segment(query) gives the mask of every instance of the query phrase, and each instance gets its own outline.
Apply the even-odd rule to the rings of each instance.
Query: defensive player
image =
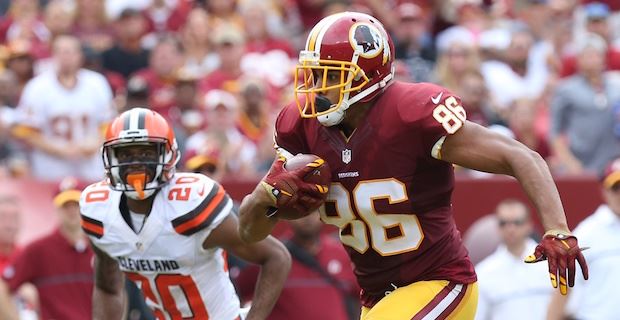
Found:
[[[121,319],[123,311],[123,274],[138,285],[157,319],[265,319],[276,301],[290,268],[291,261],[285,247],[272,237],[251,245],[242,242],[237,232],[237,219],[232,210],[233,203],[221,185],[201,174],[189,173],[175,173],[175,166],[180,156],[173,131],[162,116],[148,109],[134,108],[117,117],[108,128],[103,146],[103,161],[109,179],[91,185],[82,192],[80,203],[82,214],[82,226],[90,238],[96,253],[96,279],[93,299],[94,319]],[[226,261],[226,251],[263,267],[255,290],[261,294],[255,297],[247,317],[241,314],[239,300],[229,279]]]
[[[361,13],[345,12],[325,17],[310,31],[304,50],[300,53],[295,82],[295,102],[283,108],[276,122],[276,147],[280,155],[287,157],[300,153],[313,153],[327,161],[332,171],[332,181],[326,203],[320,209],[322,221],[339,227],[341,240],[350,255],[362,293],[362,319],[473,319],[477,302],[476,276],[452,217],[451,196],[454,185],[453,163],[467,168],[515,176],[539,211],[546,234],[528,263],[548,259],[551,282],[564,293],[575,280],[575,259],[579,261],[583,274],[587,279],[587,267],[574,236],[570,234],[559,196],[547,166],[540,156],[523,145],[468,121],[459,98],[444,88],[428,83],[405,83],[394,81],[393,44],[381,23],[373,17]],[[281,170],[283,161],[279,159],[253,193],[244,199],[240,211],[240,231],[242,238],[253,241],[265,238],[277,221],[277,214],[263,214],[269,207],[301,205],[320,197],[302,182],[299,191],[291,197],[277,191],[284,181],[299,181],[298,175]]]

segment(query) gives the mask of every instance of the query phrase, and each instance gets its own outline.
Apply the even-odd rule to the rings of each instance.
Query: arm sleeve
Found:
[[[431,91],[430,96],[426,104],[421,105],[420,115],[416,122],[415,126],[422,139],[422,145],[426,154],[431,155],[436,158],[440,158],[436,153],[437,149],[440,148],[445,136],[456,133],[462,127],[466,120],[466,114],[465,110],[462,106],[461,99],[444,88],[436,87],[437,89]]]
[[[17,114],[16,121],[18,125],[39,129],[43,126],[44,118],[42,113],[45,112],[39,108],[39,104],[37,99],[40,94],[35,84],[32,80],[24,87],[17,109]]]

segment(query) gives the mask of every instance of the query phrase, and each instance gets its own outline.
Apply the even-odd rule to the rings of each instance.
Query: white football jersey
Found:
[[[141,288],[147,303],[158,319],[213,319],[232,320],[240,317],[240,303],[228,274],[225,251],[220,248],[203,249],[202,245],[209,234],[232,212],[233,204],[231,199],[217,182],[201,174],[189,173],[177,173],[173,179],[156,193],[151,212],[146,219],[140,231],[136,233],[129,224],[128,211],[125,204],[121,204],[122,192],[111,190],[105,181],[88,186],[82,193],[80,204],[82,215],[82,227],[96,246],[118,261],[120,269]]]
[[[29,81],[24,89],[19,103],[17,120],[19,124],[36,129],[44,136],[58,144],[63,144],[70,148],[86,144],[101,143],[101,128],[111,120],[116,112],[114,107],[112,91],[104,75],[85,69],[78,71],[76,86],[69,89],[64,87],[60,84],[54,71],[45,72]],[[34,149],[31,154],[32,172],[36,178],[44,180],[57,180],[69,175],[88,181],[98,181],[104,177],[104,171],[101,160],[101,155],[97,153],[88,158],[70,159],[62,159],[39,150]]]

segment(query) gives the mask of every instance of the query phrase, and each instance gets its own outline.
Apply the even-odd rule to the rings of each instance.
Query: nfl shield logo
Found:
[[[344,149],[342,152],[342,161],[347,164],[351,161],[351,150],[347,149]]]

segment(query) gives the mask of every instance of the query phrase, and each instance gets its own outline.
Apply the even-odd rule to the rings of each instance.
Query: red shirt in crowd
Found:
[[[290,273],[279,298],[275,305],[269,318],[271,320],[288,320],[292,319],[301,320],[312,320],[321,319],[344,320],[348,319],[346,309],[341,291],[325,279],[321,274],[297,260],[293,259]],[[349,294],[355,299],[358,295],[359,291],[347,255],[339,241],[330,236],[325,235],[321,237],[321,248],[315,257],[319,264],[335,278],[339,280],[350,289]],[[235,282],[240,295],[241,299],[247,301],[252,299],[259,268],[253,265],[243,269]]]
[[[167,79],[157,75],[152,69],[146,68],[135,73],[129,81],[135,81],[137,77],[141,81],[145,82],[148,89],[148,98],[150,109],[151,109],[159,113],[165,118],[170,121],[174,117],[172,116],[175,112],[174,108],[176,104],[175,99],[175,89],[176,79],[170,78]]]
[[[6,255],[0,254],[0,275],[1,275],[5,267],[19,254],[21,250],[19,248],[15,247],[14,247],[9,254]]]
[[[94,273],[93,268],[93,252],[86,241],[80,246],[70,244],[60,232],[58,229],[52,233],[26,246],[23,250],[4,271],[2,275],[12,292],[25,283],[31,283],[37,288],[39,296],[41,320],[61,319],[66,320],[77,320],[90,319],[92,315],[92,297]]]
[[[562,68],[560,72],[560,77],[565,77],[570,76],[577,72],[577,57],[572,55],[562,58]],[[606,59],[607,63],[607,70],[620,70],[620,50],[613,48],[608,48]]]

